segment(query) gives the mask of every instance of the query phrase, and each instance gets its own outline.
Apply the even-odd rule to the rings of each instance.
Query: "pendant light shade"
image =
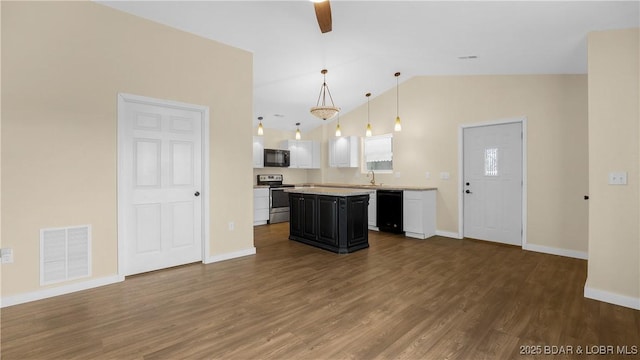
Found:
[[[368,137],[372,136],[372,128],[370,122],[370,103],[369,99],[371,95],[371,93],[368,93],[364,95],[367,97],[367,119],[366,134],[365,132],[366,137]]]
[[[295,138],[296,140],[300,140],[301,138],[301,133],[299,127],[300,123],[296,123],[297,129],[296,128]]]
[[[338,115],[337,124],[335,132],[335,136],[338,137],[342,136],[341,135],[341,130],[339,120],[339,113]]]
[[[323,76],[323,83],[321,87],[319,95],[316,106],[310,109],[310,113],[314,116],[323,120],[331,119],[339,113],[340,109],[334,105],[332,97],[327,84],[326,83],[326,74],[329,70],[324,69],[320,71]],[[326,105],[326,96],[329,95],[330,105]]]
[[[394,131],[399,132],[402,130],[401,121],[399,115],[399,82],[398,80],[401,73],[397,71],[394,75],[396,78],[396,101],[397,107],[395,123],[394,127]]]
[[[257,133],[259,136],[263,136],[264,134],[264,132],[262,122],[263,117],[258,117],[259,123],[257,131]]]

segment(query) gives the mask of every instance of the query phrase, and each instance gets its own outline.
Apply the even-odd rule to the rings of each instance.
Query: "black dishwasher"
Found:
[[[403,190],[376,190],[377,210],[377,225],[380,231],[383,231],[395,233],[403,233]]]

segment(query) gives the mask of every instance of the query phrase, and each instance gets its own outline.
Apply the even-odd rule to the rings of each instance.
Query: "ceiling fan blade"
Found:
[[[315,2],[314,5],[315,10],[317,19],[321,32],[324,33],[330,32],[332,29],[332,22],[331,9],[329,0],[321,2]]]

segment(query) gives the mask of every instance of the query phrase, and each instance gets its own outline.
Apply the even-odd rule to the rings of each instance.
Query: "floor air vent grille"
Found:
[[[72,227],[43,229],[40,231],[40,281],[41,285],[49,284],[90,276],[91,272],[91,229],[90,225]]]

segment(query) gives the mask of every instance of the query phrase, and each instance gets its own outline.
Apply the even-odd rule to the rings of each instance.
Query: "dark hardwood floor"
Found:
[[[436,237],[424,241],[384,233],[370,232],[370,248],[346,255],[340,255],[288,240],[288,223],[255,227],[256,255],[208,265],[194,264],[131,277],[122,283],[1,309],[1,351],[2,359],[295,359],[539,359],[543,358],[610,359],[613,355],[587,355],[584,347],[601,346],[640,346],[640,312],[584,298],[583,289],[586,277],[586,261],[525,251],[518,248],[470,240],[458,240]],[[560,356],[545,355],[545,346],[570,347],[574,355]],[[636,359],[640,356],[625,355],[622,359]],[[577,355],[579,345],[584,353]]]

